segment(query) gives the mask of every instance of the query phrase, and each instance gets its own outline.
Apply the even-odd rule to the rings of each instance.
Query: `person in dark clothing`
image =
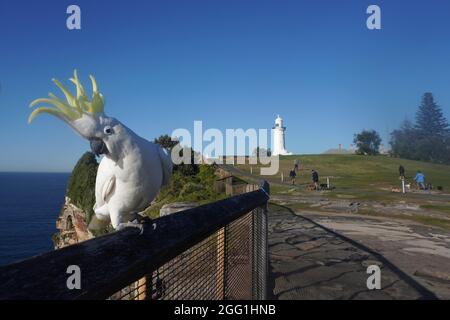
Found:
[[[319,176],[317,172],[318,171],[312,170],[312,179],[314,186],[315,190],[319,190]]]
[[[405,179],[405,169],[401,164],[399,167],[399,173],[400,177],[402,180]]]
[[[289,174],[290,177],[293,185],[295,185],[295,181],[296,175],[295,168],[291,170]]]

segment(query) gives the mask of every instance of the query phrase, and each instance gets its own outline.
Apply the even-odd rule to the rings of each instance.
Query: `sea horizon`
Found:
[[[0,172],[0,214],[1,218],[0,223],[0,266],[17,262],[24,259],[53,250],[52,236],[56,231],[56,220],[59,215],[64,202],[69,172]]]

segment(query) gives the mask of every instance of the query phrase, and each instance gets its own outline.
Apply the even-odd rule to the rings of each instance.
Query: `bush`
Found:
[[[73,204],[83,210],[86,215],[86,222],[88,225],[94,213],[93,207],[95,203],[95,186],[98,164],[94,154],[90,152],[86,152],[78,161],[74,168],[68,181],[67,195]]]
[[[160,208],[165,204],[176,202],[196,202],[200,205],[215,201],[223,198],[226,196],[215,191],[214,184],[217,178],[215,174],[215,170],[214,166],[206,165],[202,164],[197,166],[199,171],[195,174],[186,175],[180,170],[175,171],[172,176],[168,185],[162,188],[161,191],[153,204],[146,211],[147,215],[154,218],[158,217]]]

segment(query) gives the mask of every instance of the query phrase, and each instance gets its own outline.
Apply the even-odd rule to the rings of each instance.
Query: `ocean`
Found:
[[[53,246],[51,238],[56,231],[55,223],[63,204],[69,173],[0,173],[0,265],[4,265],[31,257],[35,255],[53,250]]]

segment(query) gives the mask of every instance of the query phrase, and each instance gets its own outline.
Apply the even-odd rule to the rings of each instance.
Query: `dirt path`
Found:
[[[329,217],[312,216],[313,220],[296,214],[285,206],[271,205],[269,217],[269,231],[270,291],[273,295],[268,298],[281,299],[431,299],[436,298],[433,293],[428,290],[408,274],[404,273],[382,256],[366,247],[322,227],[314,222],[317,217],[326,222],[330,222]],[[369,276],[366,272],[369,265],[378,265],[381,269],[381,290],[368,290],[366,283]]]

